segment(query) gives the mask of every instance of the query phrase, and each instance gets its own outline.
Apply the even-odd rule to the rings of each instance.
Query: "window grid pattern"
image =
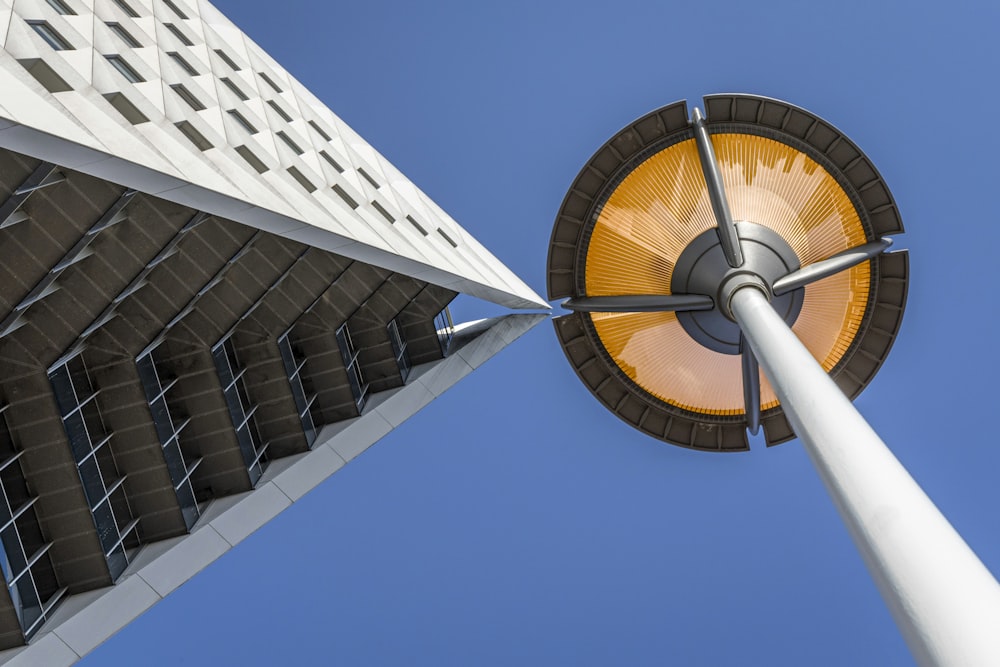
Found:
[[[359,352],[353,342],[348,325],[346,323],[336,330],[336,338],[340,352],[347,374],[349,383],[359,414],[363,411],[368,395],[369,385],[364,378],[359,361]]]
[[[318,393],[307,391],[308,381],[304,380],[308,360],[299,347],[293,344],[289,331],[280,337],[277,342],[282,360],[291,388],[293,397],[307,443],[311,447],[317,436],[317,421],[312,414]]]
[[[119,55],[105,55],[106,60],[121,74],[129,81],[133,83],[143,82],[145,79],[126,61]]]
[[[191,477],[202,459],[186,460],[181,447],[181,433],[192,419],[179,413],[176,407],[171,407],[168,397],[177,383],[177,377],[171,374],[160,358],[159,347],[136,360],[141,381],[170,478],[186,526],[190,531],[200,515]]]
[[[231,337],[227,337],[213,348],[212,353],[235,430],[238,444],[250,477],[251,484],[256,485],[268,463],[267,452],[268,443],[262,440],[255,416],[258,406],[251,401],[245,382],[246,368],[241,366],[236,350]]]
[[[200,73],[184,58],[176,51],[166,52],[166,55],[176,62],[185,72],[191,76],[196,76]]]
[[[128,565],[131,552],[141,545],[138,520],[133,517],[124,488],[125,477],[119,474],[109,443],[115,434],[106,431],[97,400],[100,390],[93,387],[89,371],[79,355],[50,371],[49,378],[54,390],[64,425],[112,579],[116,581]]]
[[[401,378],[405,385],[412,368],[412,362],[407,347],[407,342],[396,320],[395,318],[387,324],[387,331],[397,365],[399,369]]]
[[[6,420],[2,415],[6,405],[0,411],[0,500],[0,567],[25,638],[30,638],[41,626],[61,599],[66,589],[58,586],[49,551],[51,544],[44,540],[33,505],[36,498],[30,495],[19,460],[21,452],[15,448]]]
[[[117,22],[107,22],[106,25],[128,46],[132,48],[140,48],[141,44],[132,34]]]

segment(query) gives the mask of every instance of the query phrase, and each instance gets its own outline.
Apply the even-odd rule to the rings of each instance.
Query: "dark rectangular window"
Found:
[[[332,140],[331,136],[326,132],[313,120],[309,120],[308,123],[324,140],[328,142]]]
[[[125,118],[134,125],[150,121],[122,92],[117,92],[104,95],[105,99]]]
[[[346,203],[353,209],[358,209],[358,203],[338,184],[334,184],[331,189]]]
[[[106,25],[128,46],[132,48],[140,48],[141,46],[140,42],[120,24],[116,22],[107,22]]]
[[[105,57],[110,64],[129,81],[133,83],[138,83],[146,80],[140,75],[119,55],[106,55]]]
[[[174,124],[182,133],[187,138],[201,151],[205,151],[213,147],[212,143],[196,128],[188,121],[180,121]]]
[[[189,18],[172,0],[163,0],[163,3],[169,8],[180,18],[185,20]]]
[[[294,166],[287,167],[287,171],[309,194],[317,190],[316,186],[298,169]]]
[[[182,56],[176,52],[167,52],[166,55],[176,62],[186,73],[192,76],[196,76],[200,73]]]
[[[177,37],[177,39],[187,46],[193,46],[194,42],[189,38],[173,23],[163,23],[164,27]]]
[[[376,189],[380,188],[380,184],[363,168],[359,167],[358,170],[359,174],[371,185]]]
[[[196,111],[202,111],[207,107],[197,98],[182,84],[172,84],[170,87],[193,109]]]
[[[267,465],[267,443],[262,440],[256,419],[257,404],[252,401],[244,378],[246,369],[241,364],[231,337],[227,337],[213,348],[212,354],[235,431],[238,444],[252,485],[256,484]]]
[[[28,23],[42,39],[46,41],[54,50],[73,50],[74,47],[57,31],[45,21],[28,21]]]
[[[242,145],[235,148],[236,152],[259,173],[263,173],[269,170],[268,169],[267,165],[262,161],[245,145]]]
[[[251,135],[257,134],[259,130],[252,124],[246,118],[242,113],[235,109],[229,109],[227,112],[233,119]]]
[[[290,115],[286,113],[282,107],[273,100],[268,100],[267,103],[282,119],[291,124],[292,120]]]
[[[47,2],[58,14],[65,15],[76,15],[76,12],[71,9],[64,0],[47,0]]]
[[[410,215],[406,215],[406,220],[423,235],[427,237],[428,233],[424,227],[420,224]]]
[[[134,18],[139,17],[139,14],[124,0],[113,0],[116,5],[128,16]]]
[[[390,212],[377,201],[373,200],[371,203],[374,208],[390,223],[394,223],[395,219]]]
[[[387,331],[402,381],[406,382],[412,368],[412,364],[407,347],[407,342],[395,318],[394,319],[387,324]]]
[[[336,160],[325,151],[322,150],[318,152],[322,158],[339,173],[343,173],[344,169]]]
[[[293,150],[296,154],[301,155],[304,153],[303,149],[283,131],[278,131],[276,134],[289,148]]]
[[[230,90],[238,97],[242,100],[245,101],[249,100],[249,98],[230,78],[224,77],[219,80]]]
[[[259,76],[277,93],[282,93],[283,91],[275,82],[270,76],[263,72],[258,72]]]
[[[438,234],[448,243],[453,247],[457,248],[458,246],[457,242],[442,229],[437,227]]]
[[[215,49],[214,51],[218,57],[234,71],[240,71],[241,69],[233,59],[224,51],[220,49]]]

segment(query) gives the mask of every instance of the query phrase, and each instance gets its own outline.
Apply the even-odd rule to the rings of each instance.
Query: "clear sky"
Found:
[[[913,663],[830,501],[797,440],[768,450],[758,442],[750,453],[721,455],[687,451],[644,437],[604,410],[575,377],[546,321],[93,653],[89,665],[194,665],[908,665]],[[705,93],[739,91],[778,97],[807,108],[838,126],[871,157],[896,197],[907,231],[895,244],[912,252],[909,298],[902,331],[882,371],[856,404],[994,573],[1000,572],[998,400],[996,261],[1000,233],[994,209],[1000,136],[996,130],[999,10],[990,3],[795,2],[425,2],[374,0],[355,2],[217,0],[217,6],[543,296],[546,252],[553,219],[569,184],[590,155],[623,125],[655,108],[685,97],[693,107]],[[457,312],[468,317],[497,313],[491,304],[463,303]]]

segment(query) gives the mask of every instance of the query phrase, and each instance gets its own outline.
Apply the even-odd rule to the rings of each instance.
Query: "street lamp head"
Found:
[[[769,446],[795,437],[772,387],[763,377],[730,308],[731,295],[748,286],[760,291],[846,395],[853,398],[869,383],[885,359],[899,329],[906,298],[908,267],[906,252],[884,252],[903,227],[890,192],[870,160],[839,130],[812,114],[787,103],[757,96],[725,94],[705,97],[706,118],[681,101],[652,112],[622,129],[591,158],[571,187],[556,218],[548,258],[548,298],[563,299],[572,312],[553,321],[568,360],[586,386],[609,410],[645,433],[679,446],[716,451],[747,450],[747,432],[762,427]]]

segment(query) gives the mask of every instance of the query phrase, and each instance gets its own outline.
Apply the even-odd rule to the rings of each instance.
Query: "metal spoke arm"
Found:
[[[562,304],[564,308],[578,312],[662,312],[704,310],[710,310],[715,306],[712,298],[706,295],[690,294],[665,294],[659,295],[592,296],[569,299]]]
[[[774,282],[771,289],[776,297],[835,274],[871,259],[887,250],[892,244],[892,240],[888,238],[884,238],[836,254],[826,259],[815,262],[790,273]]]
[[[758,361],[745,337],[741,337],[741,363],[745,410],[748,429],[752,435],[757,435],[760,427],[761,412],[760,407],[761,393]]]
[[[693,108],[691,123],[694,133],[700,160],[716,220],[719,239],[728,264],[734,269],[743,265],[744,259],[734,220],[731,213],[713,147],[702,115],[698,108]]]

